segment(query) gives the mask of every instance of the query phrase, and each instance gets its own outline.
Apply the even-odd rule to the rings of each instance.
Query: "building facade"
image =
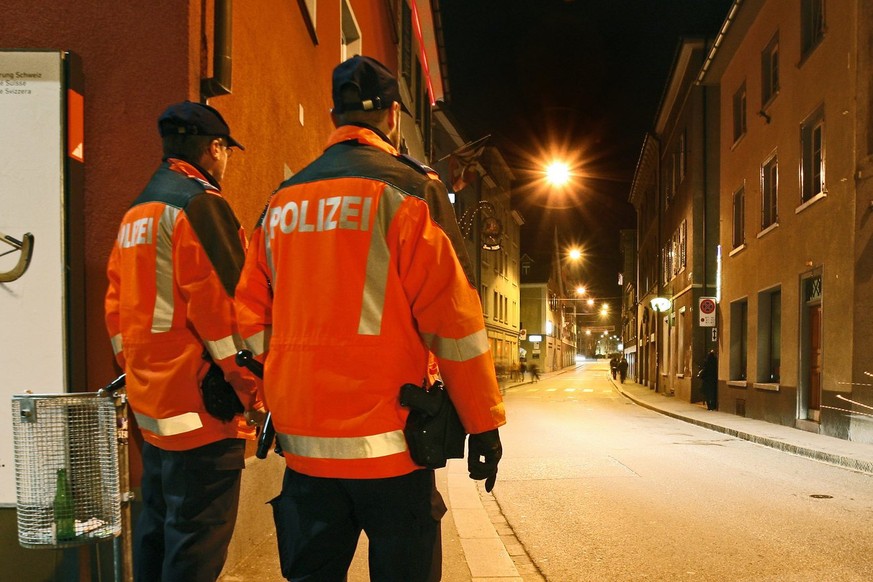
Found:
[[[712,328],[701,325],[699,310],[700,299],[715,294],[718,233],[718,163],[716,145],[718,141],[718,94],[710,88],[694,84],[706,53],[706,40],[701,38],[688,38],[680,42],[653,130],[646,136],[629,198],[638,213],[638,270],[635,288],[625,288],[625,293],[636,296],[636,314],[627,318],[637,323],[636,380],[656,390],[692,402],[700,400],[699,385],[695,373],[708,351],[717,347]]]
[[[219,109],[246,150],[232,157],[222,189],[249,233],[275,186],[319,155],[331,131],[331,70],[341,61],[356,53],[371,55],[399,73],[404,102],[412,113],[401,118],[404,149],[419,159],[430,162],[433,103],[445,98],[438,3],[427,0],[259,2],[164,0],[154,3],[123,3],[107,11],[104,4],[87,1],[12,0],[4,4],[2,46],[11,50],[53,49],[72,52],[80,59],[83,81],[81,109],[83,148],[76,153],[82,160],[84,191],[79,207],[70,209],[69,216],[81,218],[81,252],[74,259],[81,262],[83,298],[70,316],[82,322],[83,376],[66,384],[67,391],[96,389],[118,375],[103,321],[106,264],[121,216],[160,162],[162,149],[155,120],[168,104],[184,100],[205,101]],[[272,521],[262,503],[278,490],[273,460],[250,463],[243,477],[243,502],[228,565],[247,555],[249,542]],[[17,565],[36,579],[77,580],[80,572],[100,570],[94,551],[29,552],[11,543],[0,548],[0,563]],[[0,529],[15,531],[15,510],[0,508]],[[138,445],[133,442],[131,476],[135,487],[139,481]],[[35,369],[44,355],[33,349],[35,361],[20,364]],[[1,192],[2,204],[17,204],[11,193]]]
[[[872,400],[868,375],[871,332],[871,185],[871,25],[873,10],[869,2],[854,0],[757,0],[735,3],[699,75],[699,82],[717,87],[721,95],[720,196],[722,267],[719,310],[720,316],[719,408],[725,411],[837,437],[873,443],[873,428],[868,415]]]

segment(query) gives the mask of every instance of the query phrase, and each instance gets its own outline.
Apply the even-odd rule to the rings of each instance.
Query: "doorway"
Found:
[[[801,313],[800,390],[798,394],[798,421],[820,422],[823,368],[822,315],[822,275],[818,273],[802,280],[802,290],[803,306]]]

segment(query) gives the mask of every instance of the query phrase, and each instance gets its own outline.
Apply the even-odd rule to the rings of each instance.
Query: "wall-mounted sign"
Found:
[[[532,342],[541,342],[542,340],[542,335],[528,335],[528,340]]]
[[[702,327],[714,327],[716,324],[716,301],[714,297],[701,297],[698,302],[699,312],[699,325]]]

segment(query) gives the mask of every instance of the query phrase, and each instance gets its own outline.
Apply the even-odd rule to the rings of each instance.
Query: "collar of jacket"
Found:
[[[363,145],[368,145],[382,150],[395,157],[399,155],[397,150],[389,143],[387,137],[383,135],[380,131],[368,126],[356,125],[343,125],[334,130],[329,139],[326,149],[338,143],[348,141],[355,141]]]
[[[170,170],[177,172],[186,176],[206,183],[211,188],[217,191],[221,191],[220,185],[210,173],[194,163],[179,158],[167,157],[163,161],[168,164]]]

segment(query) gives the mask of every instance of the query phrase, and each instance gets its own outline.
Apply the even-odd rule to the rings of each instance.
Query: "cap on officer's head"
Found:
[[[159,133],[163,137],[182,134],[222,137],[226,139],[229,146],[237,147],[243,151],[244,147],[231,136],[229,127],[219,112],[211,106],[189,101],[171,105],[161,114],[158,120]]]
[[[334,69],[332,81],[333,106],[333,113],[340,114],[350,111],[367,111],[388,109],[392,102],[398,102],[404,112],[409,113],[401,98],[399,87],[396,77],[385,65],[370,57],[356,55],[340,64]],[[343,101],[343,89],[350,85],[357,89],[359,98],[353,101]]]

